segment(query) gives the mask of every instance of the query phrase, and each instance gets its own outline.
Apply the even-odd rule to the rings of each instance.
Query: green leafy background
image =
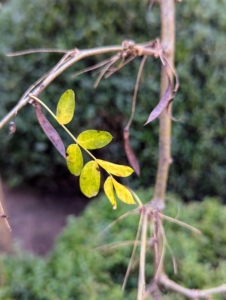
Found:
[[[127,286],[124,296],[121,290],[123,280],[129,261],[132,250],[131,245],[120,246],[109,250],[108,243],[131,241],[135,238],[139,219],[139,215],[131,215],[120,221],[106,231],[102,232],[109,224],[128,210],[129,206],[121,203],[116,211],[112,209],[106,197],[101,197],[97,200],[93,201],[80,218],[69,217],[67,226],[59,236],[51,253],[45,258],[36,257],[18,250],[15,256],[1,256],[0,291],[0,298],[6,300],[54,300],[59,299],[63,300],[108,299],[136,299],[136,293],[138,273],[138,265],[136,264],[129,277]],[[177,261],[178,269],[178,275],[174,275],[170,252],[166,249],[165,270],[169,277],[180,284],[192,289],[205,288],[221,285],[225,280],[226,257],[225,253],[226,209],[217,198],[206,197],[202,203],[195,202],[185,205],[178,196],[170,194],[167,198],[167,209],[164,214],[172,217],[176,217],[179,209],[179,219],[201,230],[203,234],[198,236],[187,229],[167,221],[164,222],[166,235]],[[152,251],[147,247],[147,284],[151,280],[153,273],[153,262]],[[137,193],[144,203],[152,197],[152,190],[144,190]],[[171,293],[163,289],[164,299],[168,300],[179,299],[185,299],[180,295]],[[215,295],[212,299],[224,299],[224,295]]]
[[[173,161],[170,172],[169,189],[179,193],[185,199],[200,199],[205,195],[218,195],[226,200],[226,158],[225,154],[226,136],[225,72],[226,62],[225,47],[226,15],[221,12],[226,11],[226,2],[222,0],[216,1],[198,1],[191,0],[176,4],[177,14],[177,24],[176,65],[180,79],[181,87],[174,101],[173,115],[181,121],[173,125],[172,153]],[[159,7],[156,3],[150,13],[147,9],[148,1],[99,0],[92,2],[85,0],[59,0],[47,2],[43,0],[31,1],[10,0],[3,4],[0,14],[0,53],[1,69],[0,92],[0,114],[1,118],[15,104],[26,89],[39,77],[56,63],[61,56],[55,53],[49,54],[33,54],[20,57],[6,58],[4,53],[34,48],[45,48],[70,49],[77,47],[82,49],[112,44],[121,44],[123,39],[130,38],[138,42],[150,40],[160,35]],[[129,116],[135,81],[140,60],[138,59],[108,80],[102,80],[97,89],[92,89],[95,78],[88,73],[73,79],[71,75],[75,72],[98,62],[106,56],[99,56],[90,58],[72,67],[53,82],[40,97],[55,111],[56,104],[61,94],[68,89],[74,89],[77,101],[76,115],[69,129],[76,135],[86,129],[96,129],[109,131],[114,137],[112,144],[104,150],[98,150],[98,157],[120,164],[127,164],[122,144],[122,131]],[[26,106],[15,119],[17,130],[14,136],[8,136],[8,127],[0,131],[0,173],[10,185],[15,186],[24,183],[52,190],[62,188],[70,190],[74,180],[68,172],[64,161],[49,142],[39,127],[32,107]],[[141,81],[138,97],[138,105],[131,131],[131,144],[141,163],[141,178],[134,177],[130,182],[134,187],[142,185],[147,186],[154,183],[157,160],[158,130],[158,120],[143,128],[149,113],[158,102],[159,88],[159,75],[160,63],[150,57],[147,62]],[[67,147],[71,142],[64,132],[58,129]],[[58,128],[55,121],[50,121]]]

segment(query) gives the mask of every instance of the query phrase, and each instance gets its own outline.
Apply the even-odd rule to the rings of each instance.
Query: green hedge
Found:
[[[110,229],[103,231],[109,224],[128,210],[128,206],[120,204],[117,210],[113,211],[109,202],[104,196],[91,203],[80,218],[69,217],[66,227],[56,241],[54,248],[48,258],[38,258],[19,251],[17,255],[1,257],[0,292],[0,298],[7,300],[52,300],[59,299],[63,300],[104,299],[135,299],[137,285],[138,265],[136,264],[130,275],[125,293],[120,290],[129,261],[132,249],[131,244],[122,246],[121,242],[134,240],[140,216],[132,214],[114,224]],[[179,219],[201,230],[203,235],[197,236],[187,229],[166,221],[165,226],[166,237],[176,259],[178,268],[178,274],[174,275],[171,257],[168,249],[166,249],[165,268],[168,276],[179,283],[192,289],[208,288],[222,284],[225,280],[226,257],[225,253],[226,209],[216,198],[205,198],[202,203],[192,202],[188,205],[182,204],[181,199],[173,195],[168,195],[166,214],[172,217],[176,216],[179,209]],[[153,263],[152,250],[148,250],[146,275],[148,284],[152,277]],[[168,300],[175,299],[185,299],[179,295],[164,290],[164,299]],[[145,202],[151,198],[152,190],[139,191],[140,198]],[[216,295],[213,299],[224,299],[223,295]],[[109,243],[113,246],[118,244],[118,247],[110,248]]]
[[[218,195],[226,199],[226,188],[224,184],[226,177],[225,159],[226,127],[224,95],[225,91],[225,41],[226,19],[222,13],[226,8],[226,1],[210,2],[206,0],[199,2],[192,0],[177,4],[177,45],[176,64],[181,83],[180,91],[174,101],[174,115],[181,121],[173,125],[172,154],[174,162],[170,172],[169,187],[187,199],[200,199],[205,195]],[[0,113],[1,117],[15,104],[26,89],[40,76],[56,63],[61,56],[57,54],[33,54],[20,57],[6,58],[3,53],[33,48],[56,48],[60,49],[89,48],[112,44],[120,44],[124,38],[131,38],[139,43],[159,36],[159,8],[156,4],[151,12],[147,11],[147,1],[98,0],[90,4],[89,0],[67,1],[56,0],[48,2],[41,0],[31,2],[11,0],[4,4],[0,14],[0,34],[1,38],[0,49],[1,69],[0,92]],[[114,137],[112,145],[97,154],[118,163],[127,163],[122,144],[122,132],[130,113],[134,85],[140,60],[138,59],[107,80],[103,80],[97,89],[93,89],[94,78],[87,73],[72,80],[71,75],[76,71],[100,61],[103,56],[88,59],[72,67],[53,82],[41,96],[44,101],[54,108],[61,94],[68,88],[75,90],[78,105],[75,118],[70,128],[76,134],[85,129],[96,128],[110,131]],[[0,132],[0,172],[9,183],[14,186],[28,181],[33,184],[54,189],[59,185],[65,188],[73,186],[73,178],[69,175],[64,162],[46,138],[37,124],[32,107],[26,107],[16,116],[17,132],[13,137],[7,136],[7,129]],[[160,64],[150,58],[146,65],[139,90],[137,111],[132,126],[131,143],[140,160],[143,175],[138,180],[134,175],[133,186],[154,184],[157,159],[158,131],[158,120],[143,128],[149,113],[158,101]],[[66,145],[70,143],[69,137],[62,133]]]

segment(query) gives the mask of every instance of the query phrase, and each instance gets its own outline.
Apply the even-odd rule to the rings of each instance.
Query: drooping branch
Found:
[[[28,97],[31,92],[34,96],[38,97],[43,90],[57,77],[67,69],[78,61],[88,57],[103,54],[112,53],[117,53],[114,62],[121,58],[122,59],[128,58],[128,62],[130,57],[143,56],[152,56],[155,58],[159,58],[162,54],[162,50],[155,41],[153,41],[143,44],[135,44],[135,42],[128,40],[124,40],[121,46],[109,46],[97,48],[81,50],[77,49],[77,48],[67,51],[60,61],[46,74],[42,77],[26,91],[15,107],[0,121],[0,129],[17,114],[19,110],[32,100]]]
[[[62,73],[68,68],[78,61],[86,57],[102,54],[107,53],[115,52],[119,52],[123,51],[123,47],[121,46],[107,46],[109,47],[93,48],[95,49],[85,50],[80,50],[76,49],[69,51],[65,54],[61,63],[56,65],[47,75],[43,81],[38,85],[32,93],[33,94],[38,97],[43,90],[57,77]],[[14,108],[1,120],[0,125],[0,129],[11,119],[17,114],[19,110],[25,106],[29,101],[29,99],[28,95],[31,91],[30,88],[27,94],[25,91],[25,96],[20,99],[20,100]]]

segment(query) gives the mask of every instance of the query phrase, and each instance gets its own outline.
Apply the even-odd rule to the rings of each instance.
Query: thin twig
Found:
[[[22,96],[19,101],[19,102],[24,100],[32,91],[36,86],[40,83],[39,89],[35,91],[34,92],[35,95],[38,96],[42,90],[43,86],[44,86],[43,83],[41,83],[46,77],[49,76],[55,72],[65,61],[70,55],[71,53],[71,51],[65,51],[67,52],[60,60],[56,65],[41,77],[32,85],[28,88]]]
[[[180,207],[178,202],[172,198],[170,197],[165,197],[166,200],[169,201],[173,202],[177,207],[177,213],[175,217],[174,218],[174,219],[178,219],[178,218],[180,214]]]
[[[132,240],[129,240],[125,241],[119,241],[106,244],[93,248],[92,250],[99,250],[106,251],[110,251],[116,248],[122,247],[130,245],[135,245],[136,241]],[[137,241],[137,243],[140,243],[140,241]]]
[[[8,221],[8,218],[5,214],[4,209],[2,205],[1,199],[3,199],[3,194],[2,183],[0,179],[0,205],[1,215],[5,216],[2,218],[4,221],[6,225],[10,232],[12,231],[12,230]]]
[[[147,58],[147,56],[144,56],[142,59],[137,76],[136,83],[135,85],[133,98],[132,102],[132,106],[131,115],[129,120],[125,128],[127,130],[129,130],[129,128],[132,122],[135,112],[136,103],[138,90],[141,76],[145,62]]]
[[[111,223],[100,232],[97,236],[100,236],[101,235],[107,230],[113,226],[119,221],[123,219],[129,215],[136,214],[138,214],[138,210],[137,208],[133,210],[126,213],[122,215],[114,221]]]
[[[97,87],[100,81],[109,68],[119,59],[119,55],[115,55],[110,61],[101,71],[97,79],[94,84],[94,88],[98,88]]]
[[[144,207],[143,210],[142,209],[141,214],[143,214],[143,220],[142,225],[141,240],[140,255],[139,270],[138,289],[137,294],[137,300],[142,300],[145,293],[145,272],[146,254],[147,235],[148,213],[148,212]]]
[[[68,52],[68,50],[60,49],[30,49],[28,50],[20,51],[6,54],[7,57],[12,57],[25,55],[29,54],[38,53],[64,53]]]
[[[101,62],[90,67],[88,67],[83,70],[77,72],[72,75],[72,79],[73,78],[80,75],[90,71],[92,71],[96,69],[101,67],[109,62],[112,58],[113,57],[109,58]]]
[[[155,279],[157,279],[161,273],[162,271],[163,264],[165,253],[165,249],[162,239],[163,241],[162,231],[161,229],[162,225],[161,221],[159,217],[159,214],[156,210],[155,215],[154,223],[155,229],[154,228],[155,235],[154,237],[156,242],[155,243],[156,246],[155,251]]]
[[[69,57],[71,58],[69,59],[53,73],[51,72],[45,79],[32,93],[39,97],[39,93],[43,90],[57,77],[72,65],[78,61],[86,57],[113,52],[121,52],[124,50],[122,46],[107,46],[105,47],[95,48],[88,50],[80,50],[79,53],[78,52],[76,56]],[[28,94],[27,96],[19,101],[16,105],[0,122],[0,129],[12,118],[16,115],[18,111],[24,107],[29,101],[29,99]]]
[[[189,229],[195,233],[200,234],[201,234],[203,233],[199,230],[188,224],[178,220],[170,217],[160,213],[159,214],[162,218],[167,220],[173,223],[175,223],[181,226]]]
[[[135,240],[134,245],[130,259],[127,269],[124,279],[122,287],[122,290],[124,290],[130,273],[132,267],[134,256],[136,251],[137,245],[139,241],[138,240],[140,235],[142,222],[143,222],[143,214],[141,213],[138,227],[136,236]]]
[[[176,259],[175,257],[172,249],[168,242],[165,232],[164,228],[162,224],[162,222],[160,226],[163,239],[164,244],[165,244],[169,251],[171,255],[173,266],[174,270],[174,274],[177,274],[178,272],[177,264]]]
[[[226,284],[213,288],[203,290],[191,289],[186,288],[169,279],[165,274],[162,274],[159,278],[159,283],[162,285],[166,288],[179,293],[191,299],[201,299],[199,298],[207,299],[207,296],[215,294],[224,293],[226,293]]]
[[[134,56],[131,57],[126,60],[123,59],[120,63],[118,67],[116,67],[112,70],[109,70],[107,74],[105,76],[106,79],[113,75],[113,74],[122,68],[130,62],[136,57]]]

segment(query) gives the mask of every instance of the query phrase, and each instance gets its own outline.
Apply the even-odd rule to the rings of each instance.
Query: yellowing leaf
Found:
[[[113,207],[113,209],[116,209],[117,207],[117,205],[114,193],[113,187],[112,178],[109,176],[106,180],[104,184],[104,190],[106,195],[110,201]]]
[[[56,113],[56,117],[59,123],[61,124],[65,124],[69,123],[72,119],[74,114],[75,106],[75,96],[73,90],[67,90],[61,97],[58,103]]]
[[[83,194],[90,198],[97,195],[99,191],[100,185],[100,172],[98,164],[97,165],[96,161],[92,160],[85,165],[81,172],[80,179],[80,187]]]
[[[129,204],[136,204],[136,203],[133,198],[131,192],[126,187],[119,183],[114,179],[113,178],[113,183],[116,193],[118,197],[121,201],[126,203]]]
[[[126,177],[132,174],[134,171],[133,169],[127,166],[119,165],[102,160],[98,159],[97,160],[98,164],[104,169],[111,174],[115,175],[116,176],[122,177]]]
[[[77,141],[82,147],[92,150],[101,148],[105,146],[111,142],[112,138],[111,134],[105,131],[92,130],[88,130],[83,132],[78,136]]]
[[[83,158],[82,153],[79,146],[76,144],[72,144],[70,145],[69,145],[66,151],[68,155],[66,159],[67,165],[68,168],[73,175],[78,176],[79,176],[83,167]]]

